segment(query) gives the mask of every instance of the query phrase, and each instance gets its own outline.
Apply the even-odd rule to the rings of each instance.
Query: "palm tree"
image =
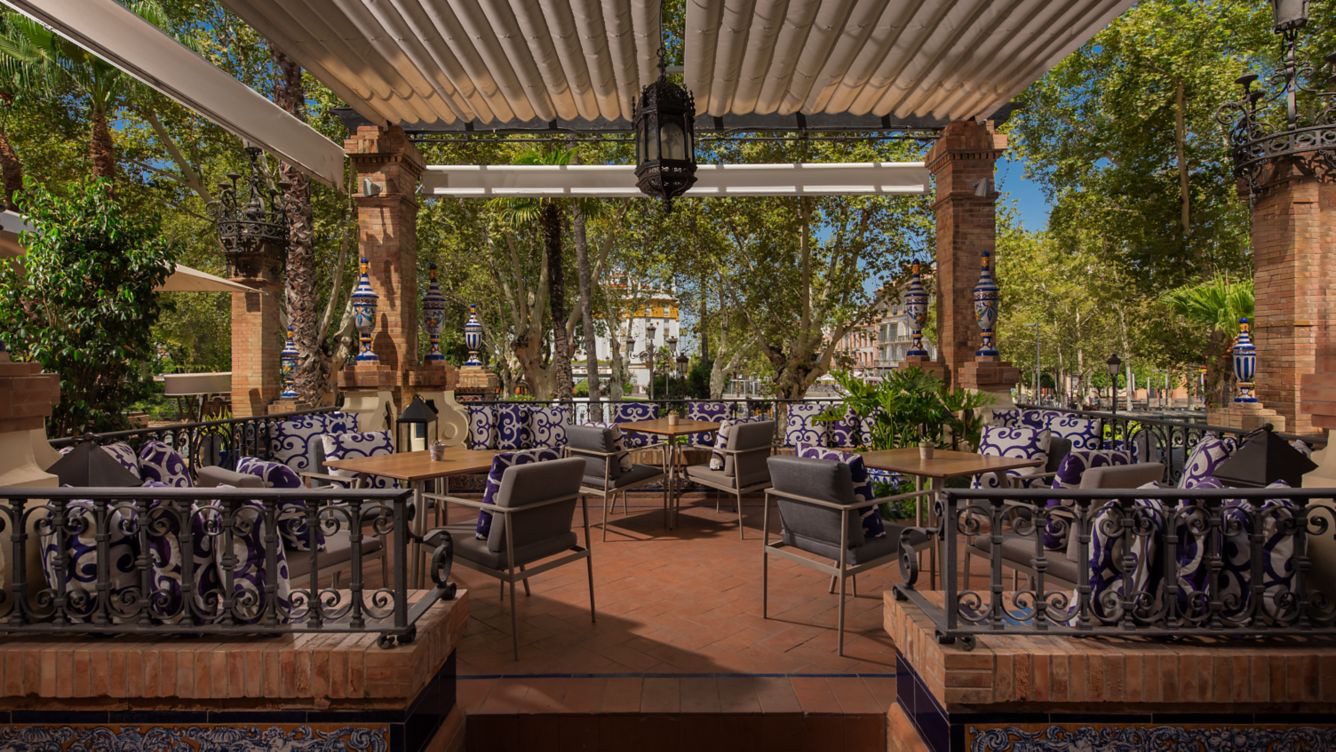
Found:
[[[568,315],[565,296],[562,254],[563,206],[559,199],[551,198],[529,198],[509,201],[509,213],[516,224],[538,221],[542,231],[549,290],[548,298],[552,330],[554,386],[556,400],[570,400],[573,396],[572,360],[573,349],[566,325]],[[519,155],[513,163],[520,165],[569,165],[573,157],[572,150],[560,148],[532,149]]]
[[[99,58],[56,34],[52,30],[21,14],[10,12],[4,15],[0,33],[0,79],[14,88],[13,95],[48,96],[64,90],[71,91],[87,105],[90,121],[89,156],[94,177],[113,178],[116,171],[116,159],[110,124],[115,111],[122,103],[132,81],[128,76]],[[166,23],[165,11],[157,0],[135,0],[126,4],[134,12],[156,26],[163,27]]]
[[[1237,332],[1240,318],[1253,318],[1255,305],[1253,280],[1231,281],[1222,275],[1211,279],[1173,289],[1161,296],[1161,300],[1170,310],[1199,327],[1207,334],[1213,356],[1208,360],[1207,377],[1212,389],[1224,400],[1224,392],[1231,366],[1230,350],[1233,339]]]

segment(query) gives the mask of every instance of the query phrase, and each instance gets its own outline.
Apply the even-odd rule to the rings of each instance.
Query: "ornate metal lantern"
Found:
[[[903,300],[906,313],[912,323],[912,347],[904,354],[908,357],[920,357],[925,358],[929,355],[923,346],[923,329],[927,321],[929,295],[922,282],[921,275],[921,267],[918,262],[914,262],[911,267],[911,274],[910,281],[903,296]]]
[[[378,358],[372,346],[372,334],[378,302],[378,296],[371,287],[369,276],[369,260],[364,257],[360,259],[358,282],[351,296],[355,327],[359,334],[360,348],[355,360],[359,362],[372,363],[378,362]]]
[[[287,334],[284,346],[280,353],[280,382],[283,387],[279,397],[283,399],[295,399],[299,396],[295,389],[295,377],[299,352],[295,346],[294,327],[290,324],[287,328]]]
[[[1308,0],[1272,0],[1275,32],[1282,36],[1282,66],[1264,82],[1271,92],[1252,87],[1259,77],[1255,74],[1244,75],[1237,80],[1242,88],[1240,98],[1223,106],[1216,118],[1229,129],[1235,177],[1244,181],[1251,196],[1260,191],[1264,168],[1279,161],[1286,161],[1309,173],[1336,174],[1336,53],[1327,55],[1324,66],[1317,68],[1298,59],[1299,32],[1308,22]],[[1300,107],[1300,94],[1315,98],[1312,107]],[[1283,103],[1284,126],[1273,130]]]
[[[1255,395],[1255,377],[1257,361],[1256,348],[1251,338],[1249,321],[1246,317],[1239,319],[1239,331],[1231,350],[1234,374],[1236,378],[1238,394],[1233,400],[1237,403],[1254,403],[1258,401]]]
[[[478,318],[476,304],[469,304],[469,315],[464,327],[464,340],[469,354],[464,366],[482,366],[479,356],[483,328]]]
[[[977,323],[981,331],[982,339],[980,348],[976,350],[976,356],[993,357],[1000,355],[993,342],[994,330],[998,315],[999,288],[994,279],[991,267],[991,252],[986,250],[981,253],[981,271],[979,281],[973,289],[973,298]]]
[[[429,337],[430,347],[424,361],[428,363],[435,363],[444,361],[445,357],[440,348],[440,334],[444,320],[445,298],[440,289],[437,277],[437,266],[434,262],[429,267],[429,285],[422,304],[423,311],[424,327]]]
[[[238,184],[242,175],[233,172],[227,175],[229,182],[219,185],[217,199],[211,204],[230,275],[245,277],[277,276],[285,258],[288,244],[289,228],[281,202],[281,194],[287,184],[280,181],[275,188],[263,175],[259,165],[260,148],[246,147],[250,163],[250,173],[245,185]]]
[[[664,49],[659,49],[659,78],[645,87],[633,104],[637,159],[636,175],[638,188],[648,196],[662,198],[666,211],[671,211],[671,200],[685,193],[696,181],[696,165],[694,147],[694,125],[695,113],[694,98],[688,90],[667,80]]]
[[[415,396],[396,420],[396,451],[402,452],[426,450],[430,444],[439,439],[438,411],[430,404],[424,401],[419,394]]]

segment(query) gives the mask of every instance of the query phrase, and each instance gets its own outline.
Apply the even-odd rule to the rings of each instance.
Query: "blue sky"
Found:
[[[1034,231],[1046,229],[1050,210],[1050,206],[1039,185],[1024,176],[1024,166],[1021,160],[1008,157],[1004,157],[996,163],[996,178],[998,190],[1006,194],[1002,200],[1012,204],[1018,211],[1022,225],[1027,230]]]

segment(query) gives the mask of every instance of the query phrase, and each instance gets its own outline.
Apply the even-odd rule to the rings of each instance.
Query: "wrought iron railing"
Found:
[[[906,550],[901,562],[906,584],[895,587],[896,598],[912,600],[935,621],[938,639],[971,647],[978,635],[1098,635],[1176,637],[1194,636],[1336,635],[1336,593],[1325,592],[1312,577],[1311,541],[1336,529],[1335,489],[1256,489],[1006,490],[945,490],[934,503],[936,527],[930,528],[943,581],[940,594],[918,591],[922,553]],[[969,561],[983,559],[984,585],[972,576]]]
[[[1192,449],[1202,438],[1209,434],[1225,437],[1241,438],[1249,432],[1235,427],[1217,426],[1188,419],[1130,413],[1074,410],[1026,405],[1017,405],[1021,409],[1078,417],[1095,421],[1098,435],[1104,448],[1129,447],[1134,451],[1137,462],[1159,462],[1166,466],[1166,482],[1177,483],[1181,477]],[[1302,440],[1312,448],[1318,448],[1325,443],[1325,436],[1308,436],[1277,434],[1289,440]]]
[[[261,416],[172,424],[154,427],[92,434],[92,439],[100,444],[124,441],[137,449],[139,445],[148,441],[161,441],[179,452],[192,468],[215,464],[233,470],[242,456],[252,456],[266,459],[270,457],[271,437],[274,427],[285,420],[299,416],[332,412],[338,409],[332,406],[302,411]],[[50,441],[53,447],[58,448],[76,443],[83,437],[67,437]]]
[[[295,632],[376,633],[383,648],[413,641],[417,619],[437,600],[454,598],[455,587],[448,583],[454,547],[442,529],[424,535],[430,550],[430,590],[409,591],[410,493],[406,491],[354,489],[112,488],[1,488],[0,493],[0,540],[5,541],[4,586],[0,591],[0,633],[19,635],[117,634],[283,634]]]

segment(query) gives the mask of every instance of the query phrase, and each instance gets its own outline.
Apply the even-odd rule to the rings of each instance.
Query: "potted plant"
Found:
[[[677,407],[673,407],[668,410],[667,416],[667,420],[669,427],[676,427],[680,421],[681,415],[681,409]]]

